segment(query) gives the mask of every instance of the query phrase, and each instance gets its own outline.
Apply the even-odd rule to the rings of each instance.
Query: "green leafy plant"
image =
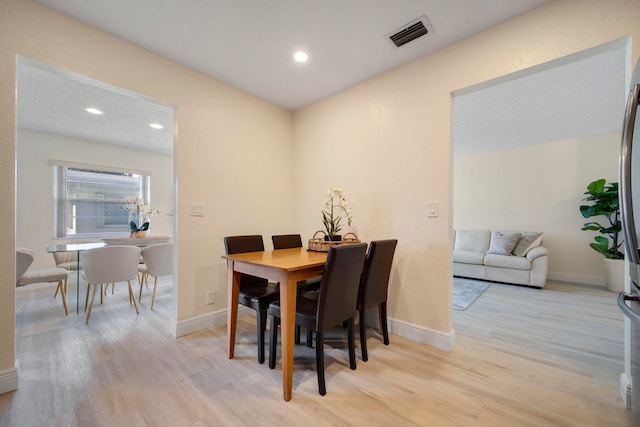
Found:
[[[595,243],[591,243],[589,246],[607,258],[612,259],[624,259],[624,253],[619,250],[623,243],[619,239],[619,234],[622,229],[618,192],[618,182],[607,183],[605,179],[600,179],[590,183],[587,187],[588,192],[583,193],[588,196],[582,200],[589,203],[580,206],[580,211],[583,217],[588,219],[593,217],[602,216],[606,218],[608,223],[603,225],[598,222],[588,222],[583,225],[582,230],[597,231],[602,235],[595,237]]]

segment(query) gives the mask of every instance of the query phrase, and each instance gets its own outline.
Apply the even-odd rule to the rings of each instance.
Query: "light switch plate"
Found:
[[[200,217],[204,216],[204,207],[202,203],[191,203],[190,208],[190,215],[193,216],[200,216]]]
[[[439,202],[437,201],[429,201],[428,204],[428,217],[431,218],[437,218],[439,215]]]

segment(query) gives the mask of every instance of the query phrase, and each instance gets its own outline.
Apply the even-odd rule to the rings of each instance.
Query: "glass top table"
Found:
[[[80,274],[80,252],[90,249],[101,247],[103,247],[107,244],[104,242],[95,242],[91,243],[60,243],[45,245],[45,247],[48,253],[65,252],[77,252],[76,281],[76,313],[79,313],[79,296]]]

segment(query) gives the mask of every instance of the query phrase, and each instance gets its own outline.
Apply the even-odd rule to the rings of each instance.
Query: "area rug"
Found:
[[[489,287],[489,283],[468,281],[454,278],[453,289],[453,307],[455,310],[464,311]]]

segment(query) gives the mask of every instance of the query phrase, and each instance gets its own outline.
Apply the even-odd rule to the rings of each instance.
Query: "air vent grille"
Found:
[[[424,15],[419,18],[411,22],[410,22],[394,32],[385,36],[392,43],[397,47],[403,46],[404,45],[433,31],[433,30],[426,18]]]
[[[427,29],[421,21],[420,21],[388,37],[398,47],[410,42],[428,33]]]

